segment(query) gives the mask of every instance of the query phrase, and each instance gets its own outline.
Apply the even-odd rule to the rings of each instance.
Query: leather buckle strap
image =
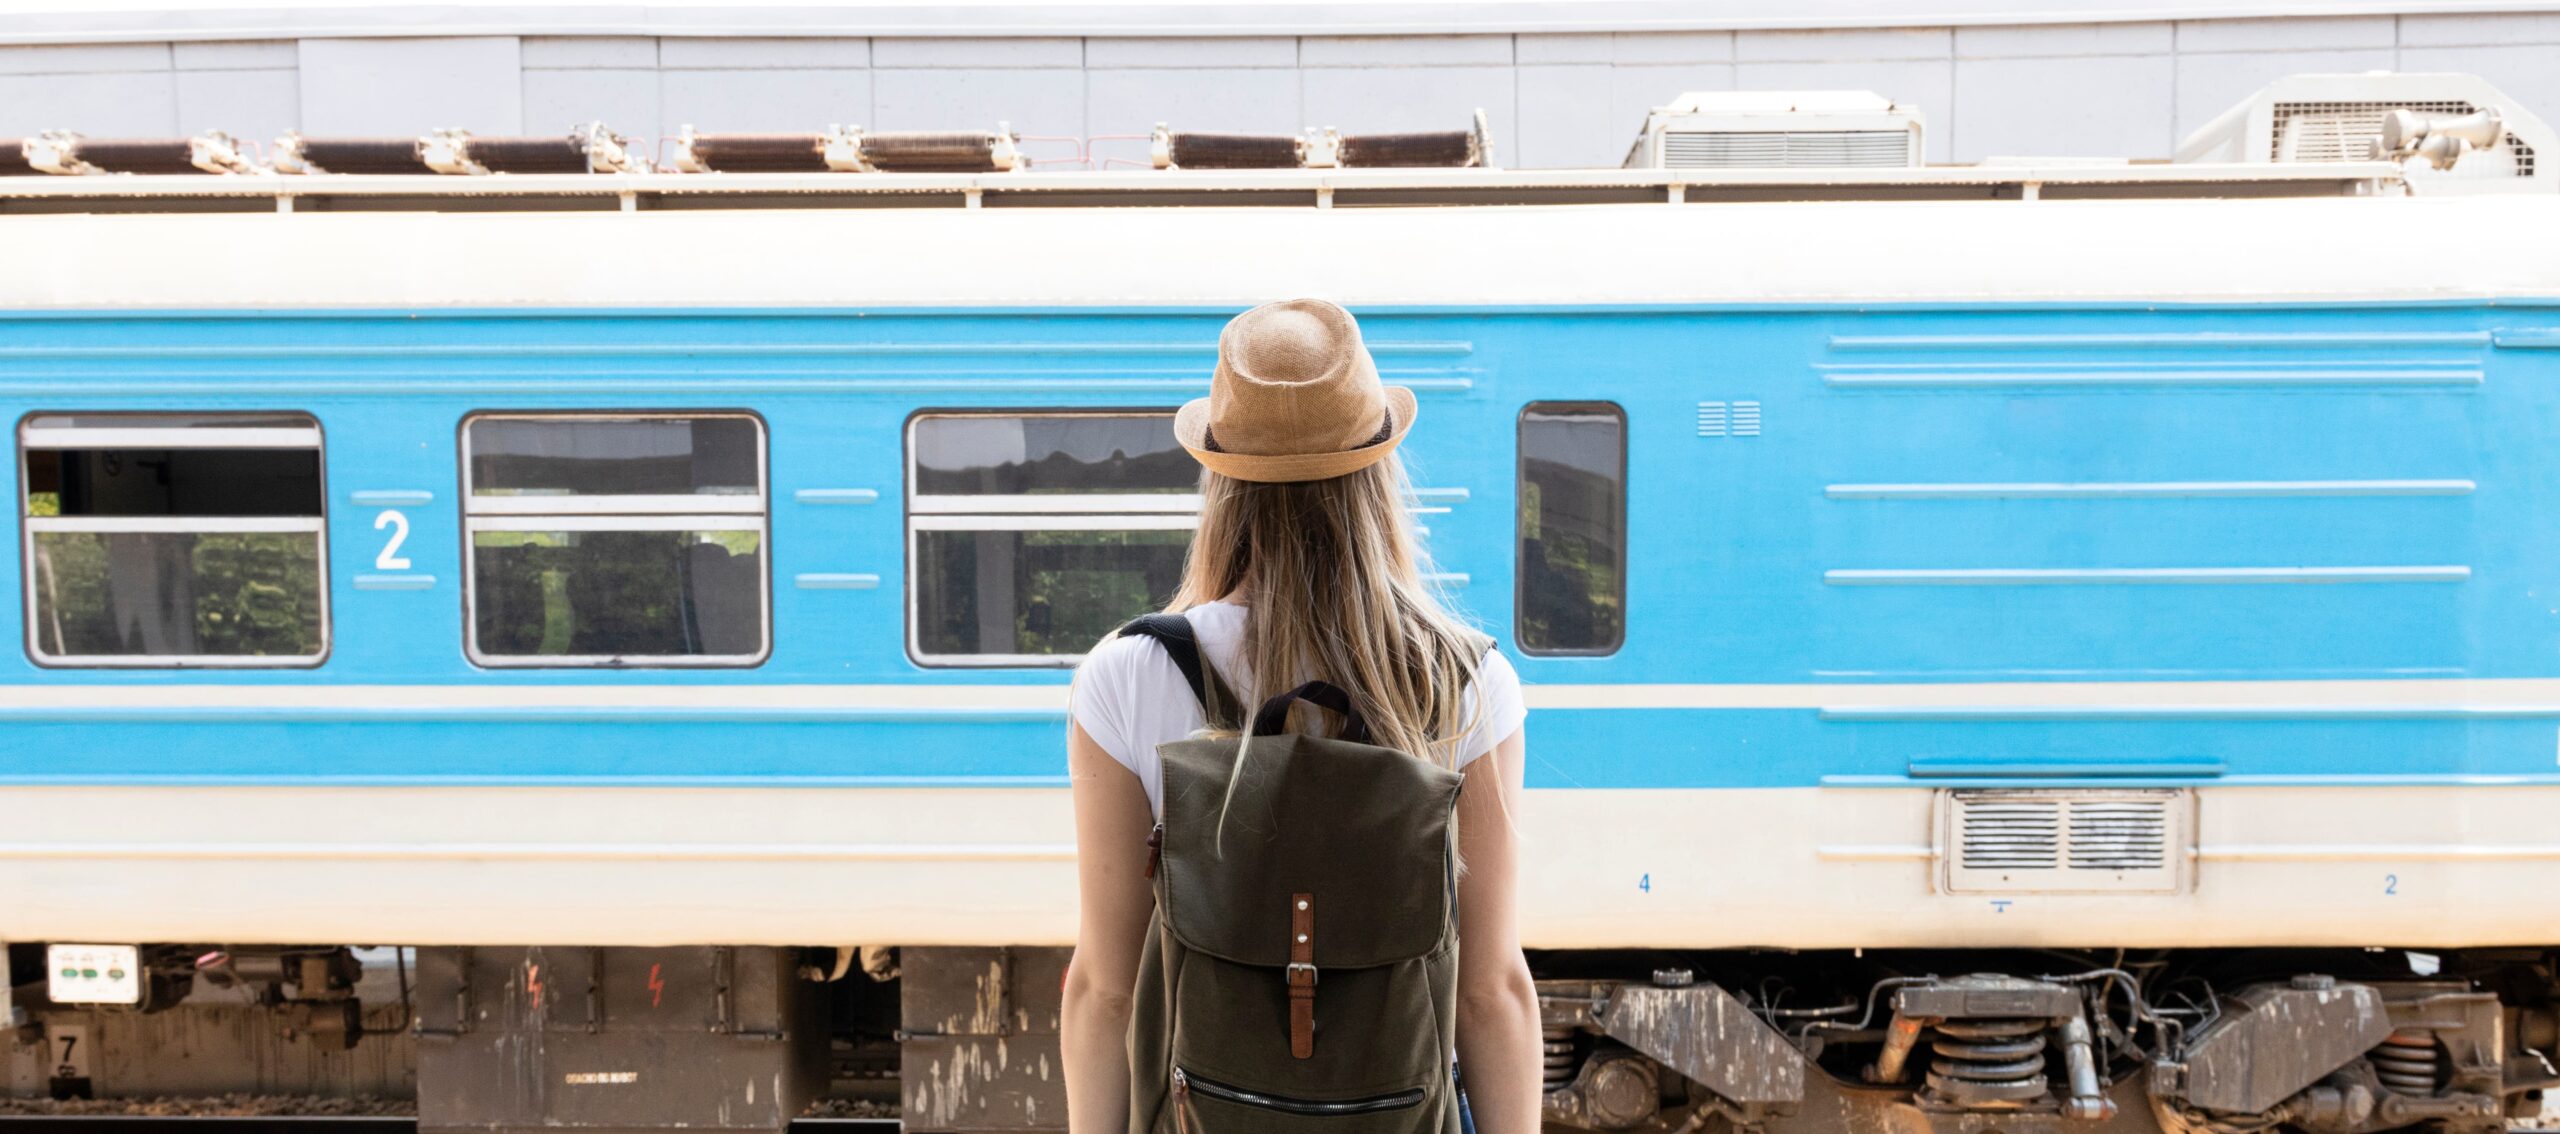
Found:
[[[1297,893],[1291,897],[1291,937],[1288,962],[1285,973],[1289,997],[1289,1020],[1291,1051],[1294,1058],[1307,1059],[1313,1056],[1314,1032],[1314,1000],[1318,977],[1313,948],[1314,925],[1313,894]]]

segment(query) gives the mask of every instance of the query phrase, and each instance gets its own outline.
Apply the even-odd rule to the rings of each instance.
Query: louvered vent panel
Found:
[[[1755,437],[1761,434],[1761,409],[1758,401],[1707,401],[1698,403],[1696,423],[1698,437]]]
[[[1761,412],[1760,403],[1756,401],[1737,401],[1732,404],[1732,434],[1739,437],[1759,436],[1761,430]]]
[[[2085,870],[2154,870],[2167,862],[2168,808],[2166,800],[2087,800],[2068,803],[2067,836],[2070,868]]]
[[[2187,792],[2167,789],[2113,790],[1988,789],[1944,792],[1939,847],[1947,890],[1966,893],[2174,892],[2185,888],[2191,798]]]
[[[2063,844],[2062,806],[2054,800],[2008,799],[1968,795],[1958,803],[1961,827],[1959,861],[1966,870],[2048,870],[2059,866]]]
[[[1722,437],[1728,435],[1730,418],[1728,404],[1722,401],[1708,401],[1698,403],[1697,420],[1697,435],[1703,437]]]
[[[1734,132],[1668,131],[1663,135],[1664,165],[1675,168],[1903,167],[1910,165],[1909,133],[1897,131],[1744,131]]]

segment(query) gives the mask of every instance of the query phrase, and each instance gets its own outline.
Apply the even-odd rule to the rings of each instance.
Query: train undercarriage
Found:
[[[2368,1134],[2404,1130],[2483,1134],[2533,1122],[2560,1071],[2560,950],[2197,950],[1553,952],[1532,955],[1541,1001],[1548,1129],[1825,1134]],[[807,1114],[896,1115],[911,1132],[1063,1130],[1065,1107],[1057,1034],[1063,948],[508,947],[379,949],[165,945],[140,948],[131,1004],[59,1003],[44,947],[16,945],[5,1088],[18,1097],[138,1098],[238,1093],[414,1102],[421,1131],[774,1131]]]

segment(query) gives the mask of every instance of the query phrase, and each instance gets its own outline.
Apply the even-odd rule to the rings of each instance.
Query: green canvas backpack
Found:
[[[1148,843],[1156,903],[1143,953],[1128,1044],[1132,1071],[1130,1134],[1246,1134],[1292,1132],[1455,1134],[1460,1110],[1451,1074],[1458,950],[1452,813],[1462,777],[1428,761],[1372,744],[1352,700],[1338,687],[1314,681],[1271,699],[1253,715],[1251,749],[1239,777],[1236,740],[1196,738],[1162,744],[1162,809]],[[1236,699],[1203,663],[1188,621],[1179,615],[1150,615],[1123,629],[1161,642],[1199,699],[1212,729],[1234,729]],[[1301,699],[1343,718],[1339,739],[1286,733],[1287,712]]]

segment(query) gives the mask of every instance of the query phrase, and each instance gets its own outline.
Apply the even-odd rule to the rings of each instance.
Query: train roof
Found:
[[[2560,300],[2560,199],[2544,195],[2406,196],[2388,164],[2321,166],[2069,165],[1837,171],[1331,171],[933,175],[580,175],[561,177],[99,177],[1,180],[0,233],[13,265],[0,275],[0,310],[824,308],[1226,308],[1287,294],[1319,294],[1370,307],[2022,302],[2150,303]]]

